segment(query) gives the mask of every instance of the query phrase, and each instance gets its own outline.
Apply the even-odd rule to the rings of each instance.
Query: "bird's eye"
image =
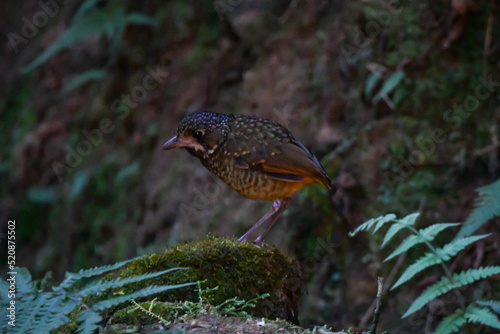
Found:
[[[193,137],[197,139],[201,138],[203,136],[204,132],[200,130],[198,130],[193,133]]]

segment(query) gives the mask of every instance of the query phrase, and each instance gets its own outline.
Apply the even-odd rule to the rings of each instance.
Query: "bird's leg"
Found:
[[[276,222],[281,215],[288,207],[290,203],[290,198],[286,198],[282,200],[281,200],[280,204],[267,228],[266,229],[266,230],[253,242],[258,243],[262,242],[265,237],[272,227]],[[274,210],[274,206],[273,204],[273,208]]]
[[[274,200],[272,209],[268,212],[250,229],[241,237],[238,239],[240,242],[247,239],[250,234],[251,234],[275,214],[278,212],[282,204],[283,203],[279,201],[281,200]]]

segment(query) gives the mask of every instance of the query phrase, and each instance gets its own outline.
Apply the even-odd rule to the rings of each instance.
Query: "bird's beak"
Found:
[[[163,145],[162,148],[163,150],[167,150],[176,148],[185,147],[189,145],[189,143],[183,141],[178,138],[178,136],[175,136],[172,138]]]

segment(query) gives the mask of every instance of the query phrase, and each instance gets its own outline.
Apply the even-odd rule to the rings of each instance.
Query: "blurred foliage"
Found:
[[[110,1],[102,7],[103,2],[98,0],[85,0],[74,15],[72,23],[58,39],[46,50],[42,53],[34,60],[23,68],[23,73],[29,73],[49,59],[53,55],[63,49],[90,38],[98,38],[105,35],[109,40],[113,41],[116,48],[121,38],[127,24],[147,24],[151,25],[156,22],[148,17],[139,13],[126,13],[125,8],[125,4],[121,1]]]
[[[105,281],[96,279],[96,277],[121,267],[135,259],[131,259],[113,264],[79,271],[78,273],[66,273],[65,278],[59,285],[53,285],[51,291],[40,290],[38,286],[40,282],[33,281],[30,272],[25,268],[15,268],[16,273],[14,280],[16,300],[14,306],[14,318],[11,323],[4,322],[0,328],[11,333],[49,333],[57,330],[58,333],[74,332],[90,334],[101,328],[102,317],[100,313],[136,298],[148,297],[155,294],[192,285],[197,283],[188,283],[159,286],[150,285],[127,295],[115,295],[110,292],[126,285],[144,281],[178,270],[184,270],[188,268],[173,268],[151,273],[151,272],[126,279],[118,279]],[[11,299],[7,294],[10,283],[2,280],[0,299],[3,307],[12,306]],[[93,298],[99,301],[92,303],[88,302]]]

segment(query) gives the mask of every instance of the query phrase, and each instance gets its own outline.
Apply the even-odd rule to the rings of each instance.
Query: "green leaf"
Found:
[[[490,301],[476,301],[479,305],[486,306],[490,307],[494,312],[500,314],[500,301],[492,300],[488,300]]]
[[[387,242],[391,240],[393,236],[397,234],[401,229],[414,225],[415,222],[419,215],[418,213],[414,213],[407,216],[400,220],[397,220],[389,229],[386,234],[383,242],[381,247],[384,247],[387,243]]]
[[[379,226],[378,228],[387,223],[396,219],[396,216],[393,214],[386,214],[388,215],[377,217],[379,218],[373,218],[362,224],[356,228],[353,232],[349,232],[349,236],[352,237],[358,233],[369,229],[378,224]]]
[[[188,286],[191,286],[197,284],[194,282],[192,283],[186,283],[173,285],[155,286],[150,286],[146,288],[136,291],[127,295],[117,297],[104,300],[92,305],[91,310],[96,311],[101,311],[128,301],[134,299],[151,296],[152,295],[161,293],[169,290],[176,289]]]
[[[402,71],[397,71],[391,75],[384,83],[384,84],[380,90],[375,96],[372,100],[373,104],[379,101],[382,97],[387,95],[391,93],[397,86],[405,76],[405,73]]]
[[[23,267],[16,267],[13,271],[17,272],[16,277],[16,297],[22,297],[22,296],[33,292],[34,286],[33,287],[32,277],[28,269]]]
[[[456,237],[457,238],[471,235],[483,225],[493,218],[499,216],[500,216],[500,179],[498,181],[478,189],[479,197],[476,199],[475,208],[469,216],[458,233]]]
[[[411,279],[417,274],[427,268],[440,263],[447,261],[469,245],[474,243],[479,240],[489,236],[489,234],[483,235],[463,238],[453,241],[442,248],[436,249],[436,253],[432,252],[427,253],[412,264],[405,271],[391,289],[392,290]]]
[[[88,182],[91,174],[89,170],[82,170],[84,171],[79,171],[75,176],[73,180],[72,189],[70,195],[70,199],[76,199],[81,193],[84,189]]]
[[[74,16],[73,19],[76,19],[92,10],[93,8],[95,11],[95,5],[101,0],[85,0],[80,6]]]
[[[401,86],[396,89],[392,98],[392,101],[396,107],[406,96],[407,94],[407,91],[405,87],[404,87]]]
[[[141,258],[142,256],[135,258],[115,263],[115,264],[98,267],[93,268],[84,270],[81,270],[77,273],[73,273],[67,272],[64,279],[59,286],[53,288],[55,292],[61,289],[66,289],[70,287],[77,281],[83,278],[86,278],[103,274],[103,273],[111,271],[121,267],[129,263],[137,260]]]
[[[95,1],[92,0],[90,4],[85,4],[81,6],[74,18],[72,23],[56,41],[29,64],[22,69],[23,74],[29,73],[45,62],[52,56],[63,49],[75,44],[76,43],[91,38],[97,38],[104,35],[118,43],[127,23],[152,24],[152,19],[148,20],[141,14],[126,14],[125,11],[124,3],[120,1],[112,1],[102,8],[95,8]]]
[[[433,252],[429,252],[417,260],[405,270],[405,271],[400,277],[396,283],[390,288],[393,290],[399,286],[406,282],[412,278],[417,274],[425,269],[441,262],[441,259],[437,257]]]
[[[483,324],[497,329],[500,329],[500,322],[496,316],[488,308],[480,307],[472,304],[467,307],[464,317],[470,322]]]
[[[138,13],[131,13],[127,15],[126,20],[127,23],[137,24],[152,25],[156,25],[157,23],[155,19],[145,15]]]
[[[177,267],[161,271],[155,272],[124,278],[119,278],[112,280],[102,281],[89,283],[86,287],[82,288],[78,293],[78,298],[83,298],[87,296],[92,295],[98,294],[106,291],[112,288],[115,289],[124,286],[128,284],[142,281],[164,275],[173,271],[190,269],[186,267]]]
[[[439,281],[425,290],[412,304],[410,307],[402,317],[404,318],[419,310],[429,302],[433,300],[439,296],[459,287],[470,284],[478,280],[491,276],[500,274],[500,266],[492,266],[488,267],[483,267],[476,269],[470,269],[466,271],[463,271],[457,274],[453,274],[452,279],[444,277]]]
[[[436,329],[434,333],[435,334],[447,334],[458,331],[458,330],[466,321],[463,310],[462,309],[458,309],[453,314],[446,317],[442,319],[442,320]]]
[[[380,73],[372,73],[368,78],[366,82],[365,88],[364,92],[366,97],[367,97],[371,96],[372,92],[375,87],[375,86],[380,79]]]
[[[120,182],[127,178],[138,174],[140,170],[140,163],[138,162],[134,162],[119,171],[116,176],[116,182]]]
[[[35,203],[46,204],[53,204],[56,200],[56,188],[54,187],[41,188],[39,187],[30,187],[27,194],[28,199]]]
[[[102,318],[97,312],[84,310],[80,312],[77,321],[80,325],[78,327],[76,331],[77,333],[90,334],[95,333],[95,331],[101,327],[99,324],[102,320]]]
[[[101,69],[91,69],[77,75],[69,82],[65,85],[62,91],[63,95],[91,81],[95,80],[99,80],[103,79],[106,74],[106,71]]]
[[[53,331],[70,321],[68,315],[82,302],[75,300],[67,300],[65,295],[59,295],[48,293],[50,297],[43,305],[38,313],[35,326],[33,326],[32,331],[34,333],[43,333]]]
[[[432,241],[439,233],[447,228],[459,225],[461,225],[457,223],[438,223],[430,226],[424,229],[419,230],[419,235],[412,235],[408,237],[383,261],[387,261],[405,252],[410,249],[414,246],[418,244],[423,243],[426,241]]]
[[[451,242],[447,244],[442,248],[436,250],[436,252],[440,258],[444,261],[448,261],[452,257],[456,255],[459,252],[464,249],[469,245],[474,243],[479,240],[487,237],[491,234],[484,234],[486,235],[481,235],[456,239]]]
[[[384,248],[389,241],[400,231],[406,227],[407,227],[407,225],[400,223],[394,223],[389,229],[386,234],[382,243],[381,248]]]

